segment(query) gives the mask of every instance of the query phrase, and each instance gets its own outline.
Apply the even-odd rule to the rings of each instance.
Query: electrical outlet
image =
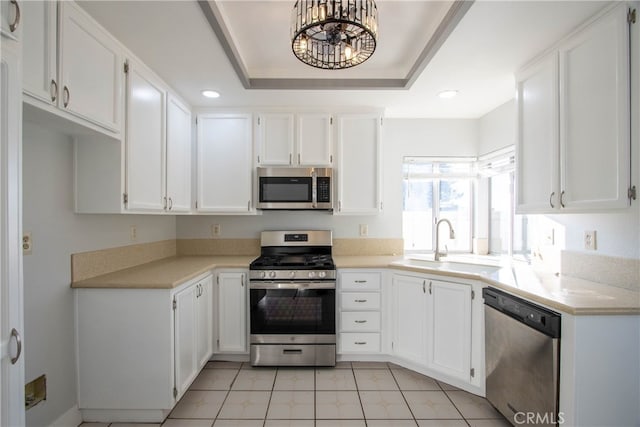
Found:
[[[366,224],[360,224],[359,227],[359,233],[360,237],[364,237],[368,236],[368,225]]]
[[[212,237],[219,237],[221,234],[221,225],[219,224],[215,224],[211,225],[211,233]]]
[[[132,241],[132,242],[137,240],[137,228],[135,225],[131,225],[130,228],[130,241]]]
[[[26,232],[23,236],[22,241],[23,255],[31,255],[32,253],[32,237],[30,232]]]
[[[597,250],[596,232],[595,230],[584,231],[584,249],[589,250]]]

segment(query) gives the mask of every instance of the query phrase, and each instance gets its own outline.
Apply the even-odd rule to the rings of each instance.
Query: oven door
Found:
[[[311,282],[272,282],[250,281],[250,330],[252,343],[264,343],[273,341],[286,335],[306,335],[311,342],[319,342],[329,340],[335,342],[335,281]]]

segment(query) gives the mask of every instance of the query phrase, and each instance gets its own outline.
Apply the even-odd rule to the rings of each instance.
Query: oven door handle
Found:
[[[250,281],[250,289],[261,289],[265,290],[282,289],[299,289],[304,290],[327,289],[335,289],[336,285],[335,281],[319,282],[294,282],[290,283],[284,282],[264,282]]]

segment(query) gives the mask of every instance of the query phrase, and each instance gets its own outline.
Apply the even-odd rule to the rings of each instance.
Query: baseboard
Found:
[[[63,414],[48,427],[77,427],[83,422],[81,414],[77,405],[75,405]]]

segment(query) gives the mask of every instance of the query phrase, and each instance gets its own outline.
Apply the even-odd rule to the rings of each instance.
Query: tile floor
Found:
[[[511,426],[486,400],[430,378],[392,364],[365,362],[341,362],[334,368],[252,368],[248,363],[230,362],[209,362],[162,425],[162,427],[412,427],[506,427]],[[109,427],[159,427],[161,424],[135,424],[113,423]],[[107,427],[107,424],[85,423],[81,427]]]

